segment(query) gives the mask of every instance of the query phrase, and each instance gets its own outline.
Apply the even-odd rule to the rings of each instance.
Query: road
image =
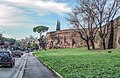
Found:
[[[28,58],[26,64],[25,71],[23,77],[24,78],[59,78],[55,76],[53,72],[52,72],[48,69],[37,59],[32,55],[28,55]]]
[[[2,67],[4,66],[0,67],[0,78],[57,78],[54,74],[53,72],[52,72],[48,69],[37,59],[32,55],[29,55],[27,54],[25,55],[20,58],[15,58],[15,66],[11,68],[9,67]],[[22,69],[23,68],[25,67],[25,70],[23,69],[23,72]]]
[[[0,67],[0,78],[17,78],[17,77],[19,74],[20,70],[22,66],[22,64],[26,59],[26,55],[24,55],[20,58],[15,58],[15,66],[11,68],[9,67],[2,67],[4,66]]]

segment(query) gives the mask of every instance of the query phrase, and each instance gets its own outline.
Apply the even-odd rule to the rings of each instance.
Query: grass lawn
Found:
[[[108,53],[108,51],[106,50],[93,50],[89,51],[85,48],[71,48],[67,49],[58,49],[43,51],[37,52],[33,54],[36,55],[40,60],[44,62],[56,71],[64,77],[62,78],[120,78],[120,52],[119,50],[111,49],[112,53]]]

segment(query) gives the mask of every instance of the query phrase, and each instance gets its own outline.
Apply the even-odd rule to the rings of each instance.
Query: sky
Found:
[[[67,13],[71,12],[71,9],[75,6],[76,2],[75,0],[0,0],[0,33],[3,33],[4,36],[10,38],[23,39],[21,38],[29,37],[29,35],[34,35],[32,36],[38,37],[39,35],[38,33],[34,33],[32,29],[36,26],[40,26],[43,25],[49,27],[49,28],[48,32],[53,31],[55,31],[56,27],[56,21],[59,20],[61,24],[61,29],[68,29],[69,27],[67,19],[66,21]]]

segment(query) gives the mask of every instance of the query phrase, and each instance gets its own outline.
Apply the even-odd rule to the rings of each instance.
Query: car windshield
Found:
[[[4,54],[5,55],[9,56],[9,53],[7,52],[0,52],[0,56],[1,58]]]

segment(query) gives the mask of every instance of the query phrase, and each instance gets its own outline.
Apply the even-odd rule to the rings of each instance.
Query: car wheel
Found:
[[[13,63],[13,67],[15,64],[15,60]]]
[[[13,67],[13,63],[12,64],[11,62],[10,67]]]
[[[1,58],[1,60],[5,62],[8,61],[8,56],[7,55],[3,55]]]

